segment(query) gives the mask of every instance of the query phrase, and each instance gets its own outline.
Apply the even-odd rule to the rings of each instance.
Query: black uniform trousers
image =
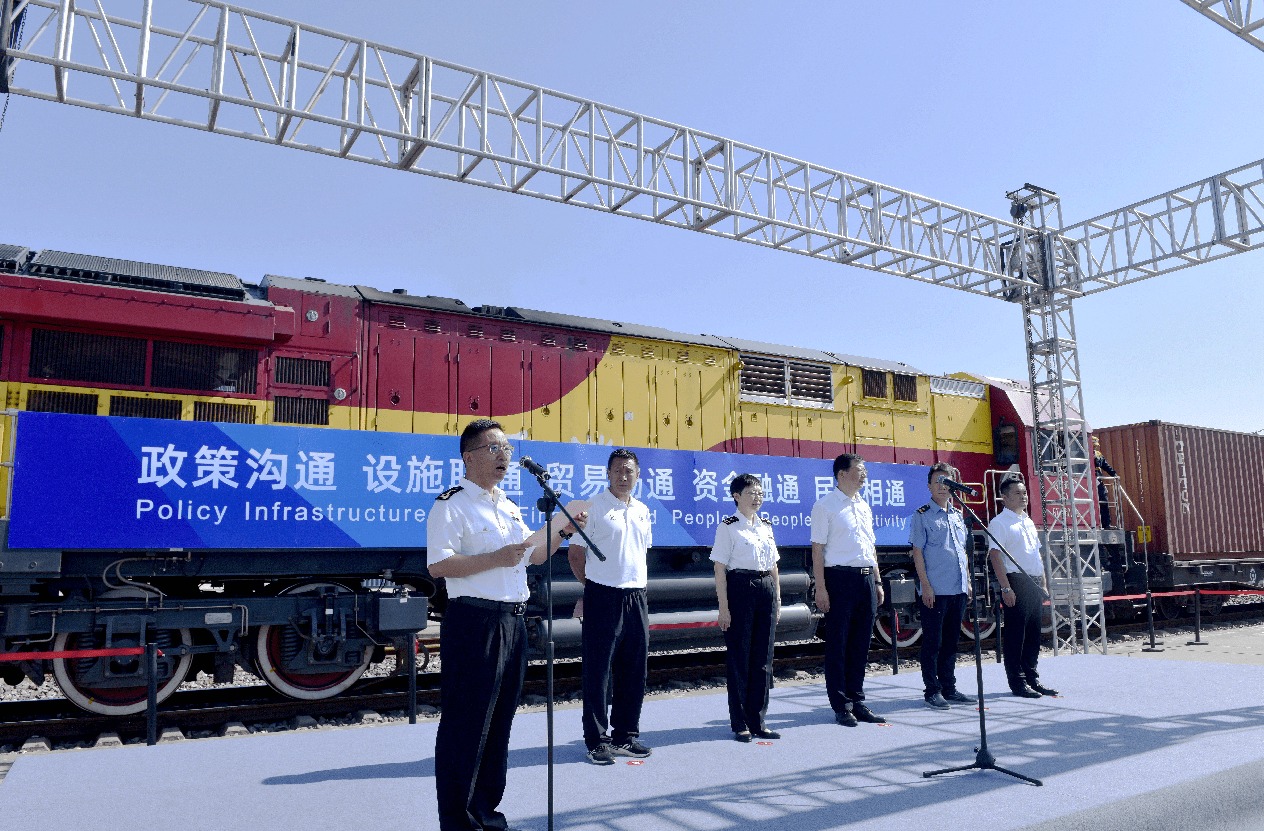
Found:
[[[508,826],[505,816],[497,810],[505,790],[511,725],[523,684],[526,665],[526,632],[524,616],[507,611],[474,607],[454,598],[449,604],[442,623],[440,636],[441,672],[441,715],[435,747],[435,777],[440,831],[504,831]]]
[[[865,700],[863,686],[869,646],[876,613],[876,568],[869,568],[867,574],[843,567],[825,567],[825,581],[830,607],[824,618],[826,630],[825,668],[827,692],[830,704],[835,713],[844,712],[847,704]]]
[[[773,656],[776,620],[776,591],[772,575],[742,574],[730,571],[725,575],[731,623],[725,634],[728,703],[731,728],[735,732],[764,729],[773,674]]]
[[[1015,593],[1015,606],[1004,606],[1004,625],[1003,646],[1005,670],[1011,690],[1019,689],[1022,685],[1036,683],[1038,679],[1037,665],[1041,638],[1041,618],[1042,596],[1034,579],[1022,573],[1009,573],[1009,583]]]
[[[955,667],[958,642],[968,598],[968,594],[958,593],[946,595],[936,594],[933,608],[927,608],[919,597],[918,604],[922,628],[920,662],[925,694],[928,698],[936,694],[950,694],[956,690]]]
[[[620,589],[588,580],[585,585],[582,625],[582,661],[583,733],[586,746],[591,750],[602,744],[620,744],[639,735],[639,720],[645,691],[648,650],[648,609],[645,589]]]

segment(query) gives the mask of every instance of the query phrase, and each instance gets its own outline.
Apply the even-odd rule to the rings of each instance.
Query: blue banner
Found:
[[[13,496],[8,545],[12,548],[93,549],[224,549],[425,547],[425,519],[437,495],[459,481],[464,472],[456,437],[294,427],[243,425],[23,412],[17,418]],[[766,498],[760,513],[773,524],[779,546],[809,546],[811,505],[833,487],[830,460],[635,448],[642,473],[634,493],[653,511],[655,546],[711,546],[717,524],[736,510],[727,486],[737,474],[752,473],[762,478]],[[869,477],[863,495],[874,509],[878,545],[907,545],[908,517],[929,499],[924,466],[867,463]],[[590,498],[605,488],[609,446],[513,440],[517,451],[548,465],[552,485],[564,498]],[[534,529],[544,522],[534,506],[540,487],[515,464],[501,485]]]

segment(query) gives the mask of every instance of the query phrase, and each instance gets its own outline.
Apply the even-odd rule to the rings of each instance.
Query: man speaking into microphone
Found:
[[[918,606],[922,628],[920,660],[926,706],[943,710],[949,709],[952,703],[973,704],[975,699],[958,691],[955,677],[956,647],[969,593],[967,546],[968,535],[963,515],[950,504],[951,492],[958,477],[956,469],[942,462],[933,464],[927,476],[932,500],[911,516],[909,542],[918,579],[920,600]]]

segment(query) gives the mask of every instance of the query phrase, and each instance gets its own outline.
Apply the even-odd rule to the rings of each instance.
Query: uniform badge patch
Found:
[[[436,496],[436,501],[445,501],[457,493],[463,491],[463,486],[455,486]]]

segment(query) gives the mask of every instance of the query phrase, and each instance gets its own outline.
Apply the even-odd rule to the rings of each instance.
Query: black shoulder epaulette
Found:
[[[436,501],[445,501],[457,493],[463,491],[463,486],[455,486],[436,496]]]
[[[930,509],[931,505],[928,503],[917,510],[917,513],[925,513]]]
[[[737,523],[739,520],[738,516],[734,515],[724,519],[722,522],[727,525]]]

